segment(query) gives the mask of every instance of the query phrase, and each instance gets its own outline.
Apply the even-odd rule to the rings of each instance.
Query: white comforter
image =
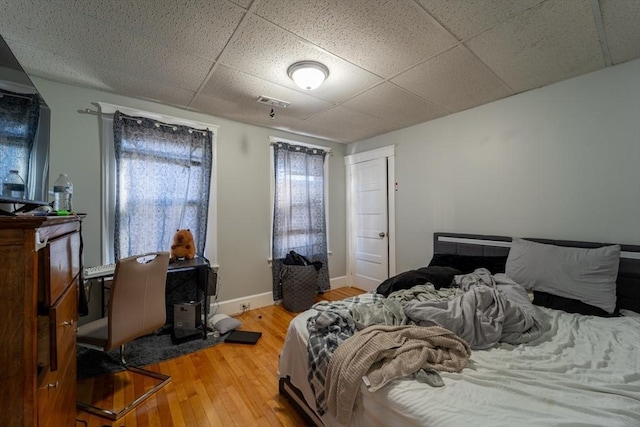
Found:
[[[446,385],[437,389],[407,378],[396,380],[372,394],[362,385],[363,405],[351,424],[357,426],[412,426],[457,427],[463,425],[486,426],[639,426],[640,422],[640,315],[628,312],[628,316],[617,318],[599,318],[540,308],[551,328],[534,341],[520,345],[501,344],[493,349],[473,352],[470,363],[461,373],[440,373]],[[292,320],[281,355],[279,367],[279,377],[291,377],[292,383],[303,392],[306,401],[313,407],[315,398],[307,380],[308,369],[306,320],[317,313],[312,308]],[[328,413],[321,418],[327,427],[340,425]]]

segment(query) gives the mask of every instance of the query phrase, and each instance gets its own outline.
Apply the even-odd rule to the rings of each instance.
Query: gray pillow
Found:
[[[236,329],[241,326],[241,322],[236,319],[224,314],[216,314],[211,317],[210,322],[210,326],[216,329],[221,335]]]
[[[539,291],[567,298],[576,299],[584,303],[598,307],[609,313],[613,313],[616,305],[616,280],[619,266],[620,246],[614,245],[591,249],[566,247],[538,243],[518,238],[514,238],[507,260],[505,274],[510,278],[529,290]]]

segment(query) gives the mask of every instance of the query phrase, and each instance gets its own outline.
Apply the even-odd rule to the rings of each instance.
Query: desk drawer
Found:
[[[49,318],[50,344],[50,355],[49,353],[50,370],[55,371],[67,361],[76,359],[75,348],[77,329],[77,321],[78,317],[77,306],[77,282],[74,282],[67,290],[61,299],[50,309]]]
[[[42,253],[43,259],[40,265],[43,270],[41,276],[39,298],[41,298],[41,303],[45,308],[53,305],[71,283],[78,275],[80,270],[80,236],[78,232],[74,232],[55,239],[49,242],[46,247],[42,249]]]

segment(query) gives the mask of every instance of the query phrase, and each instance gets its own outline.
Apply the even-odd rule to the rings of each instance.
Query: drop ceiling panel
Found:
[[[449,31],[460,40],[466,39],[494,26],[539,3],[543,0],[473,0],[473,8],[468,1],[417,0],[421,6]]]
[[[304,119],[332,107],[333,104],[289,88],[275,84],[225,66],[219,66],[202,91],[203,95],[231,101],[242,108],[259,106],[267,115],[272,107],[257,103],[257,97],[263,95],[292,103],[286,108],[275,108],[279,116],[288,116],[300,119]]]
[[[412,1],[364,0],[272,0],[259,3],[256,10],[257,14],[285,29],[348,61],[383,77],[388,78],[423,59],[436,54],[456,43],[456,39],[443,29],[420,7]]]
[[[280,28],[260,18],[253,16],[246,25],[231,42],[221,61],[225,65],[242,70],[247,73],[295,90],[300,90],[288,76],[287,70],[290,65],[300,60],[311,60],[320,62],[329,68],[330,74],[326,81],[317,89],[312,92],[312,96],[333,102],[339,102],[347,99],[359,92],[383,80],[370,73],[324,51]]]
[[[512,94],[509,88],[499,79],[481,62],[465,48],[458,46],[419,65],[393,79],[392,82],[416,94],[449,112],[465,110]]]
[[[379,118],[386,128],[389,131],[431,120],[446,115],[445,111],[404,90],[390,83],[385,83],[355,97],[343,104],[347,108]]]
[[[604,63],[593,15],[590,0],[573,1],[557,0],[548,0],[493,28],[466,42],[466,46],[484,62],[516,92],[520,92],[549,84],[602,68]]]
[[[386,132],[387,127],[376,117],[354,111],[343,106],[338,106],[334,108],[305,121],[305,129],[310,132],[324,135],[328,138],[341,142],[356,141],[378,135]],[[356,122],[359,125],[355,126]]]
[[[48,52],[20,43],[14,43],[11,47],[14,54],[20,55],[23,68],[28,71],[45,60],[48,65],[47,72],[39,76],[50,80],[73,84],[77,86],[100,90],[107,92],[117,93],[154,101],[165,104],[185,108],[191,100],[195,92],[161,83],[102,67],[94,67],[74,57],[65,57]]]
[[[44,60],[49,64],[47,74],[40,76],[51,80],[72,83],[77,86],[86,87],[114,93],[118,93],[184,108],[189,104],[195,92],[146,79],[137,77],[129,74],[102,67],[95,68],[85,62],[80,61],[73,57],[68,58],[41,51],[33,47],[17,43],[11,46],[15,54],[20,54],[22,65],[27,71]]]
[[[231,0],[231,2],[242,7],[246,9],[248,9],[251,4],[252,4],[254,0]]]
[[[70,83],[77,86],[90,87],[98,90],[111,91],[112,88],[99,76],[96,67],[81,61],[74,57],[68,57],[41,50],[32,46],[17,42],[9,42],[12,51],[15,55],[20,57],[20,62],[25,71],[30,72],[33,70],[41,70],[41,63],[47,63],[46,70],[38,73],[39,77],[62,82]]]
[[[606,36],[611,57],[613,64],[619,64],[640,57],[640,1],[636,0],[601,0],[601,10]]]
[[[309,130],[303,120],[284,114],[284,110],[280,109],[276,109],[276,116],[272,120],[269,114],[270,110],[268,106],[257,103],[249,105],[232,100],[218,98],[202,94],[198,94],[191,106],[194,111],[205,111],[209,114],[215,115],[243,123],[271,128],[314,137],[322,139],[328,139],[325,134],[325,129],[320,129],[317,131]]]
[[[144,99],[233,120],[343,142],[353,142],[449,114],[606,67],[606,51],[614,65],[640,58],[640,0],[158,0],[0,0],[0,33],[31,76]],[[296,87],[287,75],[288,66],[300,60],[318,60],[330,69],[329,79],[317,89],[309,92]],[[254,101],[260,94],[293,102],[272,121],[268,116],[269,107]]]
[[[256,112],[252,111],[253,115],[248,114],[245,110],[245,104],[231,100],[205,95],[201,93],[194,98],[190,105],[190,109],[197,111],[205,111],[209,114],[245,123],[255,124],[254,121]],[[265,116],[269,113],[263,110],[259,114]]]
[[[179,87],[195,91],[214,63],[196,56],[184,54],[182,51],[169,49],[148,38],[140,38],[123,30],[116,31],[101,21],[68,10],[43,3],[24,2],[10,9],[14,19],[7,20],[8,27],[2,26],[12,35],[6,39],[11,47],[11,41],[20,41],[67,58],[73,58],[82,64],[89,64],[96,68],[100,67]],[[28,27],[18,24],[26,20],[30,23]],[[38,67],[45,70],[48,64],[44,62]]]
[[[195,92],[166,84],[121,72],[109,70],[103,70],[99,73],[102,79],[110,88],[110,92],[122,94],[127,94],[128,96],[150,100],[163,104],[186,108],[195,95]]]
[[[70,30],[69,27],[74,27],[74,23],[83,29],[87,27],[87,19],[68,10],[57,7],[51,4],[33,0],[13,3],[3,0],[0,4],[1,30],[1,34],[6,41],[18,41],[35,46],[47,51],[57,51],[62,46],[68,45],[74,47],[80,43],[75,37],[84,30]],[[81,37],[85,45],[90,46],[97,41],[89,33]]]
[[[212,60],[216,60],[246,11],[237,5],[224,1],[196,0],[185,1],[165,0],[155,0],[151,2],[142,0],[130,1],[114,1],[54,0],[54,2],[73,11],[94,19],[97,25],[118,28],[139,38],[147,38],[172,50],[184,52]]]

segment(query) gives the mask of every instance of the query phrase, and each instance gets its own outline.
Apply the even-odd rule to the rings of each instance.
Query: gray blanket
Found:
[[[351,314],[358,330],[361,330],[372,325],[406,325],[412,323],[407,317],[403,309],[403,304],[412,301],[436,301],[449,300],[463,294],[462,290],[458,288],[442,288],[437,290],[432,284],[428,283],[424,285],[418,285],[406,290],[399,290],[392,293],[386,298],[381,299],[373,303],[356,305],[351,307]]]
[[[431,326],[438,325],[450,330],[467,342],[472,349],[484,349],[489,348],[500,342],[515,344],[531,341],[541,335],[546,329],[543,318],[532,304],[523,288],[502,274],[493,276],[485,269],[479,269],[474,272],[466,275],[455,276],[456,283],[465,292],[455,299],[440,301],[412,301],[404,304],[405,315],[420,326]]]

